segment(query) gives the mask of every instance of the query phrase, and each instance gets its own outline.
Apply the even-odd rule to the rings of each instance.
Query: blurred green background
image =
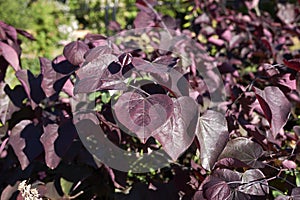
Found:
[[[38,73],[39,69],[38,57],[44,57],[52,59],[58,55],[62,54],[63,46],[69,42],[85,36],[87,32],[110,35],[114,32],[108,29],[109,23],[116,20],[122,29],[131,28],[135,17],[138,11],[135,5],[135,0],[16,0],[10,1],[4,0],[0,0],[0,20],[17,28],[24,29],[34,35],[37,41],[30,41],[25,38],[21,38],[23,51],[21,59],[22,63],[22,67],[26,69],[30,68],[34,73]],[[191,4],[185,0],[168,0],[166,1],[161,1],[159,6],[155,7],[158,11],[176,17],[179,12],[186,12],[186,7]]]

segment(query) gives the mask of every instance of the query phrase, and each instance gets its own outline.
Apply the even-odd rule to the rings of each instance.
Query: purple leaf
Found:
[[[112,48],[107,45],[103,46],[98,46],[94,48],[89,50],[85,55],[85,63],[84,65],[89,62],[91,62],[95,59],[100,58],[101,55],[110,54],[112,54],[113,50]]]
[[[121,95],[115,105],[115,113],[118,120],[128,129],[135,134],[144,142],[152,135],[155,130],[163,125],[171,116],[173,112],[174,106],[171,98],[166,95],[160,94],[155,94],[150,96],[146,98],[140,94],[136,92],[128,92]]]
[[[295,7],[294,5],[289,3],[285,4],[282,4],[278,3],[277,6],[278,6],[278,10],[277,15],[280,20],[286,24],[289,25],[295,21],[296,17]]]
[[[44,90],[46,96],[49,97],[59,91],[60,90],[56,91],[54,85],[56,81],[62,77],[63,77],[63,75],[58,73],[53,69],[51,61],[45,58],[38,58],[40,59],[41,73],[43,75],[42,80],[41,87],[43,88],[43,92]],[[59,89],[61,89],[60,87]]]
[[[226,119],[222,114],[216,111],[208,110],[204,115],[199,118],[196,133],[196,135],[200,144],[201,160],[202,166],[206,169],[210,170],[212,168],[226,144],[229,138],[229,136]]]
[[[45,94],[42,88],[41,89],[42,80],[42,76],[34,77],[34,75],[28,70],[20,70],[16,72],[16,77],[18,78],[25,90],[27,95],[31,102],[31,105],[34,109],[40,102],[40,101],[44,99],[45,98]]]
[[[25,139],[21,137],[21,133],[25,127],[31,123],[31,121],[29,120],[24,120],[20,122],[11,130],[10,140],[9,138],[9,143],[12,147],[21,165],[22,170],[23,170],[28,166],[30,162],[23,150],[25,149],[26,144]]]
[[[282,128],[283,128],[287,121],[290,114],[291,108],[292,106],[288,99],[285,96],[281,90],[277,87],[271,86],[267,86],[263,91],[257,88],[255,88],[255,93],[261,107],[265,115],[265,116],[269,123],[274,137],[274,139]]]
[[[15,42],[17,42],[17,32],[15,28],[14,27],[7,24],[2,21],[0,21],[0,27],[5,31],[7,36],[12,40]]]
[[[236,168],[245,168],[249,167],[248,165],[244,163],[237,159],[233,158],[223,158],[216,162],[215,166],[216,168],[219,167]]]
[[[293,59],[289,60],[283,59],[283,63],[288,67],[297,71],[300,71],[300,59]]]
[[[216,38],[213,36],[212,36],[208,38],[208,42],[209,42],[215,45],[219,46],[223,46],[225,42],[224,41],[224,40]]]
[[[153,22],[153,17],[146,12],[142,11],[138,13],[133,23],[134,23],[134,27],[136,28],[140,28],[153,27],[155,24],[154,20]]]
[[[5,187],[2,191],[0,198],[2,200],[8,200],[12,199],[13,193],[14,193],[18,190],[18,186],[20,182],[21,181],[17,181],[13,186],[9,185]]]
[[[2,55],[5,59],[14,69],[16,71],[20,70],[19,58],[17,53],[14,48],[13,48],[7,44],[0,41],[0,55]]]
[[[70,63],[76,66],[77,66],[84,62],[84,55],[89,49],[89,48],[86,44],[81,41],[76,41],[70,43],[64,47],[63,54]]]
[[[17,33],[22,35],[27,38],[31,40],[35,40],[34,36],[26,31],[21,29],[16,29]]]
[[[45,157],[46,165],[51,169],[53,169],[57,167],[61,159],[60,158],[56,153],[54,144],[56,140],[58,137],[58,125],[56,124],[48,124],[48,125],[43,127],[44,131],[44,133],[41,137],[40,140],[42,143],[44,147],[45,153]]]
[[[112,61],[117,61],[118,59],[117,57],[111,54],[100,55],[99,57],[84,65],[77,71],[77,77],[80,79],[75,83],[74,94],[80,93],[84,93],[93,92],[98,90],[109,89],[117,89],[121,90],[126,89],[126,85],[123,81],[122,72],[119,70],[115,71],[120,65]]]
[[[179,156],[190,146],[193,141],[198,117],[198,106],[192,98],[188,97],[181,97],[173,101],[174,105],[174,111],[168,121],[158,129],[154,131],[153,136],[156,139],[161,143],[163,148],[172,159],[176,161]]]
[[[300,197],[300,187],[296,187],[292,189],[291,197],[292,196],[293,196],[295,200],[297,200],[295,199]]]
[[[269,193],[269,189],[267,180],[260,180],[265,178],[264,174],[259,170],[257,169],[251,169],[242,174],[242,185],[241,185],[238,187],[239,191],[244,193],[247,194],[261,196],[263,196]]]
[[[19,110],[12,102],[7,94],[5,94],[6,84],[5,85],[2,81],[0,84],[0,119],[2,124],[5,124],[7,120],[9,120],[10,119],[12,114],[16,111]]]
[[[254,168],[260,168],[264,167],[264,165],[261,161],[257,160],[264,154],[262,147],[258,144],[250,140],[250,139],[240,137],[229,141],[224,149],[222,153],[219,157],[219,159],[226,158],[234,158],[239,160]]]
[[[210,176],[209,181],[205,184],[203,186],[204,193],[204,197],[208,200],[215,200],[228,199],[229,195],[230,197],[231,192],[230,188],[226,182],[219,178],[212,176]]]

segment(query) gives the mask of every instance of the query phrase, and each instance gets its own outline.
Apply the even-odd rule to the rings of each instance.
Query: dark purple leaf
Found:
[[[258,144],[254,142],[249,139],[240,137],[229,141],[224,149],[222,153],[219,157],[219,159],[226,158],[234,158],[239,160],[254,168],[260,168],[264,167],[264,165],[261,161],[257,160],[264,154],[262,147]]]
[[[248,166],[248,165],[242,162],[241,161],[234,158],[223,158],[216,162],[215,166],[216,168],[219,167],[235,168],[247,168]]]
[[[215,200],[228,199],[231,193],[230,187],[228,186],[226,182],[219,178],[212,176],[210,176],[209,181],[205,184],[203,185],[204,197],[208,200]]]
[[[95,34],[89,33],[83,38],[85,39],[85,43],[92,42],[98,40],[104,40],[108,39],[104,36],[99,34]]]
[[[64,47],[63,54],[70,63],[76,66],[77,66],[84,62],[84,57],[85,53],[89,50],[89,48],[86,44],[81,41],[76,41],[70,43]]]
[[[199,118],[196,133],[196,135],[200,144],[201,160],[202,166],[206,169],[210,170],[212,168],[226,144],[229,138],[228,128],[227,127],[227,123],[224,115],[216,111],[209,110]]]
[[[140,58],[133,57],[132,62],[133,66],[138,70],[144,72],[148,72],[152,73],[156,75],[165,83],[170,79],[170,73],[171,73],[172,76],[173,74],[169,67],[163,63],[161,64],[157,59],[156,62],[158,63],[153,62],[149,62],[144,60]],[[174,75],[178,75],[176,74],[175,74]]]
[[[296,187],[292,189],[291,197],[292,196],[293,196],[295,200],[299,198],[300,196],[300,187]]]
[[[21,165],[22,170],[23,170],[28,166],[30,162],[23,150],[25,149],[26,144],[25,139],[21,137],[21,133],[25,127],[31,123],[31,121],[29,120],[24,120],[19,123],[11,130],[11,134],[9,138],[9,143],[12,147]]]
[[[19,58],[17,53],[14,48],[5,43],[0,41],[0,55],[2,55],[9,64],[13,67],[15,71],[17,71],[21,69],[20,67]]]
[[[173,101],[174,107],[174,111],[168,121],[158,129],[154,131],[153,136],[156,139],[161,143],[163,148],[172,159],[176,161],[179,156],[190,146],[194,139],[194,135],[196,127],[198,116],[198,106],[192,98],[188,97],[181,97]]]
[[[160,22],[160,27],[163,28],[174,29],[174,31],[177,27],[177,24],[176,19],[175,19],[172,17],[168,15],[164,15],[166,16],[163,16],[161,20],[163,22]]]
[[[121,25],[116,21],[110,21],[109,24],[108,28],[110,29],[108,30],[116,31],[120,31],[121,29]]]
[[[153,27],[155,24],[154,20],[153,22],[153,17],[146,12],[141,11],[141,12],[138,13],[133,23],[134,23],[134,27],[136,28],[140,28]]]
[[[7,37],[11,39],[12,41],[17,42],[17,32],[15,28],[14,27],[7,24],[2,21],[0,21],[0,26],[5,32]]]
[[[259,102],[270,125],[274,137],[275,139],[277,135],[287,122],[291,109],[292,106],[288,99],[285,96],[281,90],[277,87],[271,86],[267,86],[263,91],[257,88],[255,88],[255,90],[256,96]]]
[[[16,72],[16,76],[19,80],[23,86],[28,96],[28,97],[31,101],[31,105],[34,109],[38,103],[39,104],[45,97],[45,94],[42,88],[41,87],[42,81],[42,77],[40,74],[38,77],[34,77],[34,75],[28,70],[20,70]]]
[[[42,87],[44,92],[45,92],[46,97],[49,97],[58,92],[59,92],[62,87],[64,83],[64,81],[62,84],[60,88],[55,88],[54,85],[58,79],[59,79],[64,76],[63,75],[56,72],[52,66],[52,62],[49,60],[45,58],[40,58],[40,64],[41,68],[42,80],[41,87]]]
[[[4,92],[5,90],[8,86],[1,82],[0,85],[0,119],[2,124],[5,124],[7,120],[9,120],[10,119],[12,114],[16,111],[20,109],[18,108],[13,104],[8,95]],[[22,96],[22,93],[18,94]]]
[[[17,181],[13,186],[9,185],[5,187],[2,191],[0,198],[2,200],[11,200],[13,193],[14,193],[18,190],[18,186],[20,182],[21,181]]]
[[[251,169],[242,174],[242,185],[239,186],[238,190],[246,194],[252,195],[263,196],[269,193],[269,189],[267,180],[263,180],[265,177],[263,173],[260,170],[256,169]]]
[[[293,59],[289,60],[283,59],[284,64],[288,67],[297,71],[300,71],[300,59]]]
[[[22,35],[27,38],[31,40],[35,40],[34,36],[26,31],[21,29],[16,29],[17,33]]]
[[[44,147],[45,153],[45,157],[46,165],[51,169],[53,169],[57,167],[61,159],[60,158],[56,153],[54,144],[56,139],[58,138],[58,125],[56,124],[48,124],[48,125],[43,127],[44,131],[43,135],[41,136],[40,140]]]
[[[100,57],[102,55],[108,54],[112,54],[113,50],[112,48],[107,45],[103,46],[98,46],[88,51],[87,52],[85,55],[85,61],[84,66],[87,63],[91,62],[96,59]]]
[[[79,79],[75,84],[74,94],[80,93],[84,93],[93,92],[98,90],[109,89],[117,89],[121,90],[126,89],[126,85],[123,81],[122,72],[120,71],[114,74],[115,70],[117,64],[112,64],[113,61],[117,61],[117,57],[111,54],[106,54],[101,56],[88,63],[87,63],[78,70],[77,75]]]
[[[152,135],[155,130],[163,125],[171,116],[173,112],[174,106],[171,98],[166,95],[160,94],[155,94],[150,96],[146,98],[140,94],[136,92],[128,92],[121,95],[118,100],[114,106],[117,119],[128,129],[135,134],[144,142]]]

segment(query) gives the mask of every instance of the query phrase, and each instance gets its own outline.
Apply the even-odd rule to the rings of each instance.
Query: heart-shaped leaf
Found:
[[[241,137],[237,138],[229,141],[226,146],[219,158],[219,159],[226,158],[234,158],[239,160],[254,168],[259,168],[264,167],[264,164],[258,160],[264,153],[262,147],[258,144],[249,139]]]
[[[76,66],[77,66],[84,62],[84,56],[85,54],[89,49],[88,45],[87,45],[81,41],[78,40],[70,43],[64,47],[63,54],[70,63]]]
[[[153,134],[154,138],[158,140],[162,144],[163,148],[171,158],[175,161],[191,144],[194,138],[195,132],[198,116],[198,106],[192,98],[188,97],[181,97],[173,101],[174,105],[174,111],[169,119],[163,126],[156,130]]]
[[[199,118],[196,133],[198,139],[200,144],[201,160],[202,165],[205,169],[210,170],[213,166],[226,144],[228,140],[229,136],[226,119],[224,115],[219,112],[211,110],[208,110],[204,115]]]
[[[282,128],[283,128],[287,121],[290,114],[291,109],[292,105],[291,104],[282,91],[277,87],[271,86],[267,86],[263,91],[257,88],[255,88],[255,93],[261,107],[265,115],[265,116],[269,123],[274,137],[274,139]]]
[[[173,112],[173,103],[170,97],[166,95],[162,94],[155,94],[145,98],[144,96],[136,92],[128,92],[121,95],[115,105],[115,113],[118,120],[128,129],[135,134],[144,142],[152,135],[154,131],[160,127],[169,119]]]
[[[265,178],[264,174],[258,169],[249,169],[251,170],[247,170],[246,172],[242,174],[242,185],[238,188],[240,192],[241,192],[252,195],[264,196],[264,195],[269,193],[269,191],[268,182],[265,180],[261,180]],[[254,181],[259,180],[256,182]]]

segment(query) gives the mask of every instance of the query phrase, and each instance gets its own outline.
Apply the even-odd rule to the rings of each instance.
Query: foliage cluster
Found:
[[[119,31],[111,38],[100,34],[88,34],[81,40],[73,41],[65,46],[61,55],[52,60],[39,57],[40,72],[35,76],[30,70],[22,69],[20,41],[17,34],[32,40],[33,36],[29,33],[0,21],[0,118],[1,122],[0,169],[0,181],[1,199],[20,199],[24,194],[17,191],[18,185],[22,192],[27,188],[34,196],[37,190],[40,197],[54,199],[205,199],[213,200],[226,199],[287,199],[300,197],[299,160],[300,143],[299,108],[300,99],[298,73],[300,69],[299,37],[300,33],[299,14],[299,2],[287,3],[272,1],[275,8],[274,13],[267,12],[259,1],[247,1],[239,6],[222,4],[218,1],[190,1],[184,16],[177,15],[173,17],[155,12],[156,1],[137,0],[136,5],[139,11],[133,22],[135,30]],[[162,163],[169,163],[158,169],[134,162],[127,166],[125,160],[118,156],[117,149],[128,151],[138,159],[144,155],[154,155],[158,166]],[[5,78],[6,70],[12,67],[20,84],[11,88]],[[107,162],[117,158],[119,166],[128,169],[123,171],[109,166]],[[147,169],[145,173],[135,174],[136,167]],[[87,94],[89,101],[78,98],[77,94]],[[229,94],[222,98],[222,88]],[[89,146],[82,141],[90,141]],[[108,144],[114,144],[114,149]]]

